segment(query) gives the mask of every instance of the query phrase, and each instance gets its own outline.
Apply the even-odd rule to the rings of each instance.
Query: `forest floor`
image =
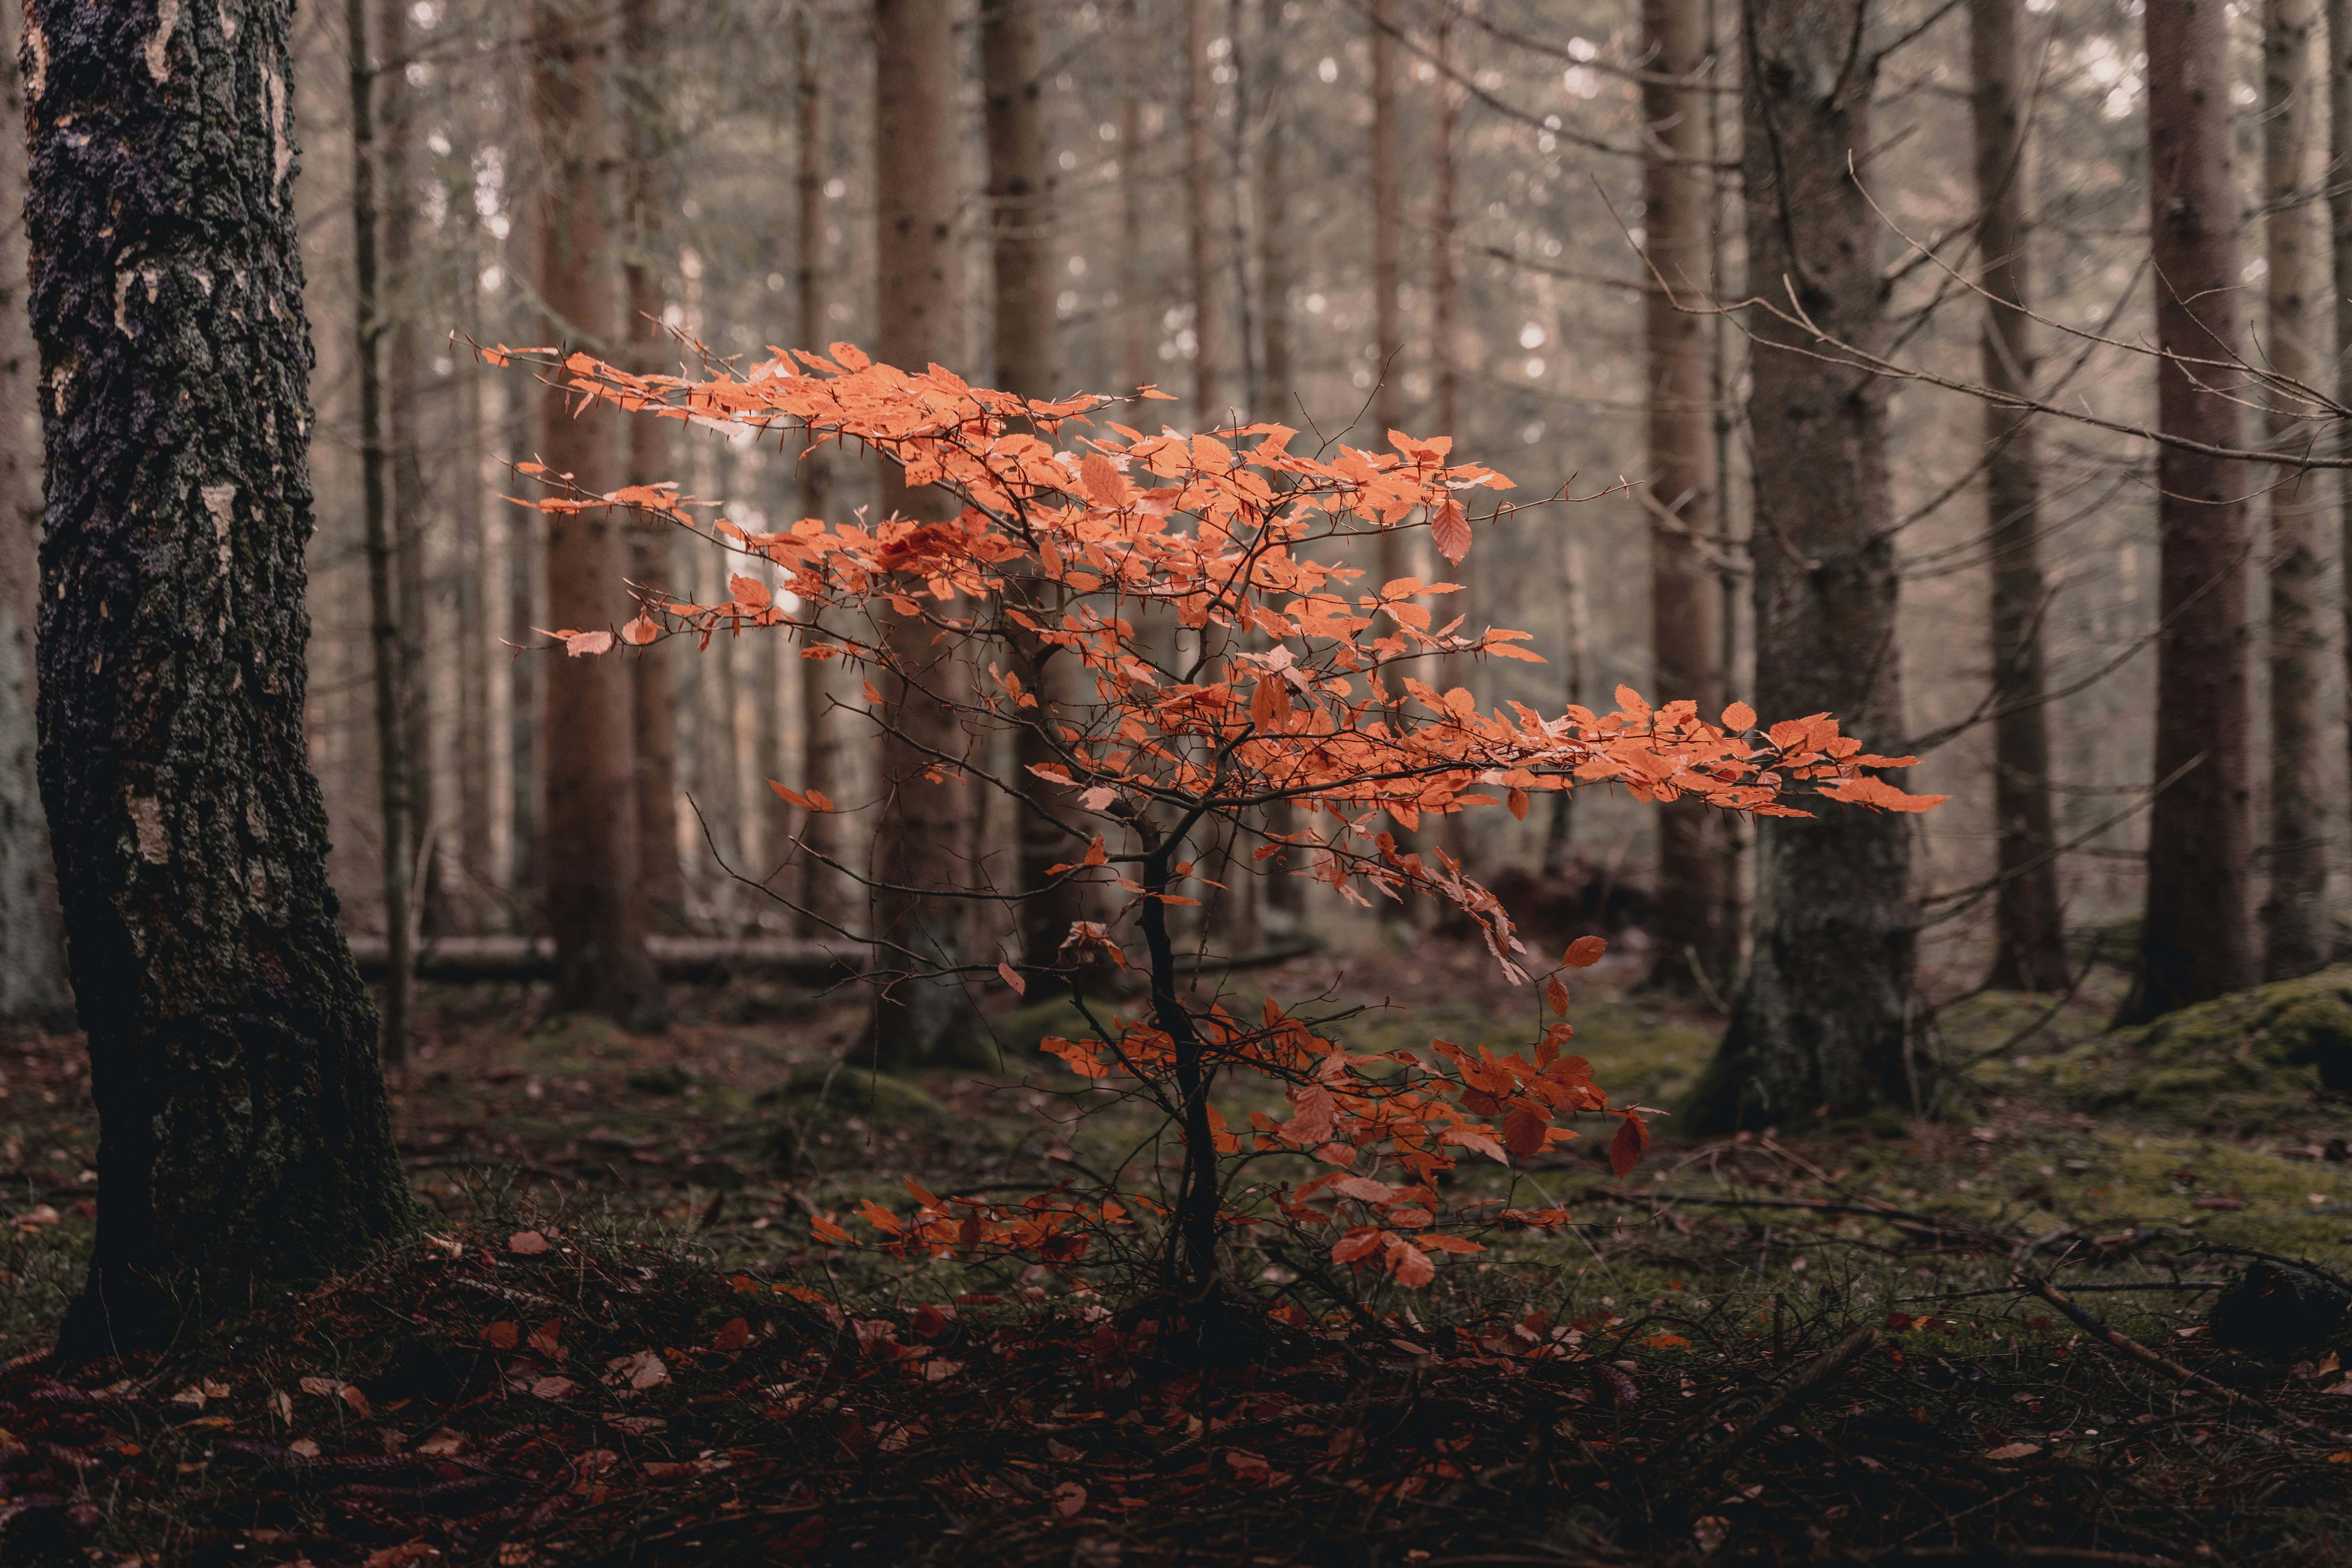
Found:
[[[0,1563],[272,1564],[832,1563],[1059,1564],[2011,1563],[2352,1563],[2352,1382],[2320,1327],[2239,1346],[2206,1325],[2209,1304],[2265,1255],[2352,1272],[2352,1105],[2267,1042],[2352,995],[2352,970],[2161,1039],[2106,1034],[2121,976],[2096,963],[2063,1005],[1983,995],[1940,1010],[1922,1071],[1933,1114],[1906,1122],[1689,1142],[1664,1120],[1649,1163],[1620,1183],[1591,1140],[1547,1154],[1508,1193],[1574,1214],[1560,1234],[1498,1231],[1415,1293],[1250,1240],[1234,1258],[1274,1310],[1255,1365],[1199,1371],[1167,1352],[1152,1308],[1082,1270],[912,1262],[821,1244],[809,1218],[907,1204],[905,1183],[1010,1201],[1128,1160],[1131,1180],[1166,1167],[1140,1120],[1029,1048],[1040,1035],[1077,1033],[1064,1004],[1003,1013],[992,1067],[877,1082],[835,1068],[862,1016],[862,996],[750,984],[678,993],[680,1022],[659,1038],[537,1015],[542,998],[520,986],[428,992],[417,1055],[396,1084],[397,1130],[428,1226],[368,1268],[205,1333],[163,1357],[52,1377],[38,1354],[80,1279],[96,1211],[95,1126],[74,1038],[0,1041]],[[1424,942],[1346,964],[1318,959],[1226,976],[1234,1003],[1313,994],[1370,1008],[1341,1026],[1358,1047],[1525,1042],[1538,1005],[1469,949]],[[1633,991],[1613,962],[1583,975],[1570,1016],[1599,1080],[1618,1100],[1674,1107],[1707,1056],[1719,1018]]]

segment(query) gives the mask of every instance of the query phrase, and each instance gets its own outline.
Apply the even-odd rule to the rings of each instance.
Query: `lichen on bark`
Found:
[[[376,1015],[335,924],[323,801],[308,761],[303,725],[310,353],[291,194],[295,153],[288,87],[289,0],[189,8],[166,28],[152,0],[32,0],[26,26],[32,295],[47,472],[41,586],[39,775],[55,845],[79,1020],[89,1037],[103,1196],[92,1276],[64,1331],[68,1352],[84,1353],[159,1337],[192,1305],[307,1279],[362,1258],[413,1221],[376,1057]]]

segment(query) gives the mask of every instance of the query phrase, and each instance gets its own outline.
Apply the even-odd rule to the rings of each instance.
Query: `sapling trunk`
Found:
[[[1169,885],[1172,858],[1182,838],[1176,837],[1154,846],[1143,863],[1140,879],[1145,893],[1139,925],[1150,962],[1150,993],[1155,1021],[1171,1040],[1186,1152],[1170,1249],[1171,1283],[1191,1299],[1205,1302],[1217,1285],[1216,1242],[1219,1179],[1207,1095],[1212,1075],[1204,1064],[1202,1040],[1176,994],[1176,958],[1161,896]]]

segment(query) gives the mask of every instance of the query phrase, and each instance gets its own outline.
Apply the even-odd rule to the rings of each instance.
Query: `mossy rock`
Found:
[[[694,1081],[691,1074],[679,1065],[673,1063],[657,1068],[635,1071],[628,1074],[625,1080],[629,1088],[643,1093],[664,1097],[674,1097],[685,1094]]]
[[[2352,966],[2336,966],[2305,978],[2273,983],[2177,1011],[2137,1028],[2121,1030],[2015,1069],[2071,1105],[2091,1110],[2138,1112],[2160,1119],[2202,1125],[2235,1121],[2267,1125],[2281,1117],[2308,1116],[2352,1093]]]
[[[795,1120],[855,1115],[880,1123],[900,1123],[941,1115],[944,1108],[929,1093],[904,1079],[852,1067],[807,1068],[794,1073],[782,1084],[760,1095],[757,1102],[762,1109],[778,1110]]]

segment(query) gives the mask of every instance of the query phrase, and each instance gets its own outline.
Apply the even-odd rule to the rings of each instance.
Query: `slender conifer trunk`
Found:
[[[2048,606],[2041,558],[2037,447],[2031,417],[1996,403],[1983,404],[1987,464],[1988,543],[1992,574],[1990,613],[1998,889],[1995,899],[1995,954],[1989,984],[2001,989],[2050,992],[2064,988],[2068,976],[2054,848],[2042,631]],[[1981,287],[1989,298],[1981,343],[1981,374],[1988,387],[2031,395],[2036,366],[2030,323],[2023,313],[2029,295],[2028,169],[2019,82],[2018,0],[1969,0],[1973,114]]]
[[[546,680],[546,917],[557,948],[556,1006],[604,1014],[632,1027],[657,1027],[667,1017],[666,1003],[644,941],[630,665],[625,657],[551,657]],[[616,156],[608,120],[612,19],[598,0],[537,0],[531,17],[531,104],[547,164],[547,189],[538,203],[539,290],[553,342],[602,354],[615,352],[615,284],[609,226],[614,209],[607,174]],[[627,617],[625,522],[614,510],[593,508],[548,517],[546,552],[548,616],[557,629],[610,629]],[[617,433],[609,412],[574,413],[562,391],[551,387],[541,393],[538,433],[539,460],[591,493],[615,489]]]
[[[2319,601],[2322,570],[2318,542],[2325,505],[2323,479],[2306,471],[2283,468],[2272,476],[2268,550],[2269,620],[2270,841],[2264,855],[2269,893],[2263,909],[2265,976],[2275,980],[2306,973],[2326,963],[2330,946],[2326,902],[2327,826],[2320,773],[2321,715],[2326,640]],[[2305,205],[2306,158],[2317,126],[2311,58],[2316,0],[2267,0],[2264,22],[2263,133],[2269,363],[2278,374],[2310,385],[2321,373],[2311,295],[2310,215]],[[2311,431],[2296,396],[2274,394],[2267,426],[2273,446],[2289,451],[2307,446]]]
[[[2253,849],[2247,493],[2253,478],[2243,465],[2166,445],[2158,451],[2159,574],[2154,801],[2148,817],[2147,885],[2139,973],[2120,1016],[2137,1022],[2256,983],[2261,972],[2251,909]],[[2231,171],[2227,22],[2222,0],[2147,0],[2145,14],[2157,344],[2164,353],[2195,361],[2231,362],[2242,348],[2238,197]],[[2240,447],[2244,434],[2229,370],[2158,360],[2158,419],[2165,433],[2212,447]]]
[[[1711,285],[1713,244],[1706,73],[1709,44],[1703,0],[1644,0],[1643,13],[1648,75],[1642,85],[1645,138],[1643,231],[1652,282],[1644,302],[1648,422],[1652,637],[1658,701],[1694,699],[1703,718],[1713,721],[1725,705],[1721,597],[1706,542],[1719,531],[1711,429],[1714,386],[1712,320],[1697,309]],[[1681,989],[1695,983],[1728,984],[1738,953],[1729,924],[1725,815],[1684,799],[1661,805],[1657,982]]]
[[[877,845],[877,879],[888,886],[874,894],[874,931],[883,969],[919,971],[878,993],[874,1017],[874,1058],[883,1067],[935,1065],[962,1057],[973,1039],[974,1016],[959,975],[929,976],[962,963],[961,901],[889,889],[953,888],[969,880],[966,790],[952,781],[933,782],[938,755],[961,756],[964,740],[950,706],[965,678],[946,639],[919,616],[894,616],[884,629],[894,672],[887,682],[880,775],[883,807]],[[873,0],[877,56],[877,357],[887,364],[962,364],[969,353],[957,221],[963,194],[957,184],[955,11],[950,0]],[[908,489],[899,468],[882,464],[881,516],[930,523],[953,513],[936,490]]]

